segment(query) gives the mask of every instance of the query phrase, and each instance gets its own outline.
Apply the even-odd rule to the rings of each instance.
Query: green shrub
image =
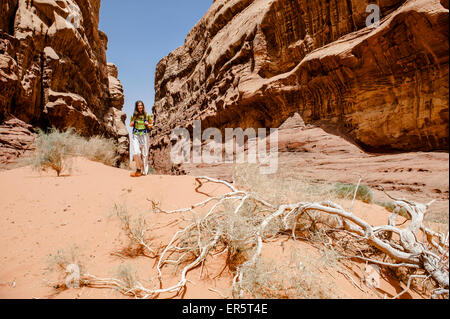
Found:
[[[394,212],[393,211],[395,208],[395,204],[392,202],[376,202],[376,204],[383,207],[390,212]]]
[[[353,199],[354,194],[357,186],[353,184],[348,184],[336,183],[333,188],[333,192],[340,198]],[[356,199],[360,200],[366,203],[372,203],[373,201],[373,195],[372,191],[369,186],[363,185],[359,185],[358,190],[356,195]]]
[[[376,204],[383,207],[390,212],[394,212],[393,211],[395,208],[395,203],[393,202],[387,201],[389,202],[376,202]],[[407,219],[409,219],[409,215],[405,209],[403,208],[401,208],[399,212],[399,215]]]

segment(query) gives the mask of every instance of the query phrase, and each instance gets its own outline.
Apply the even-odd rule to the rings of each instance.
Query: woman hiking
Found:
[[[133,129],[132,135],[130,143],[130,162],[134,161],[136,164],[136,172],[131,174],[132,177],[140,177],[148,174],[149,170],[148,160],[149,142],[149,130],[153,125],[150,115],[146,112],[144,104],[142,101],[137,101],[135,104],[135,109],[133,114],[131,118],[130,125]]]

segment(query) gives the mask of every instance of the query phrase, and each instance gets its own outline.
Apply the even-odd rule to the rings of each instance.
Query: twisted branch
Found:
[[[272,221],[279,220],[283,227],[278,232],[292,232],[294,239],[297,224],[304,215],[308,216],[311,222],[315,223],[315,217],[318,212],[335,217],[338,226],[330,230],[341,232],[377,249],[395,261],[391,263],[362,256],[340,256],[344,258],[356,258],[390,268],[405,267],[423,271],[436,282],[435,298],[448,292],[449,285],[448,280],[449,271],[448,260],[449,252],[448,235],[432,231],[423,224],[425,212],[433,202],[422,204],[405,199],[397,199],[386,193],[395,203],[395,208],[388,220],[388,224],[375,227],[352,213],[356,193],[349,212],[332,201],[326,201],[314,203],[302,202],[277,206],[267,202],[250,192],[239,190],[233,185],[227,182],[207,177],[196,177],[199,183],[203,180],[227,186],[231,190],[224,195],[213,197],[186,208],[163,212],[153,201],[154,212],[166,214],[179,214],[189,212],[215,202],[204,217],[200,218],[174,234],[170,241],[159,256],[157,267],[160,289],[148,289],[137,283],[132,287],[126,287],[125,282],[112,278],[100,278],[90,275],[85,275],[85,279],[90,287],[114,287],[126,295],[143,298],[155,298],[162,293],[175,293],[179,295],[185,288],[189,271],[204,263],[211,252],[218,251],[219,245],[225,245],[220,251],[227,251],[231,255],[230,243],[236,241],[253,248],[252,253],[247,260],[237,267],[232,283],[233,295],[243,297],[244,293],[241,283],[246,275],[245,270],[256,264],[261,255],[263,244],[267,237],[267,229]],[[239,217],[245,204],[255,205],[255,217],[264,217],[254,231],[239,239],[230,231],[226,232],[219,222],[233,215]],[[178,283],[167,288],[163,288],[163,267],[168,264],[180,265],[186,262],[189,255],[194,255],[194,260],[186,265],[181,272],[181,277]],[[398,228],[395,223],[400,209],[404,209],[412,220],[406,228]],[[237,205],[230,216],[219,212],[218,208],[226,203],[235,204],[237,200]],[[411,275],[408,281],[406,289],[393,298],[400,297],[409,290],[413,278],[425,277],[423,275]],[[186,247],[183,241],[187,237],[196,243]],[[418,240],[420,231],[424,235],[425,243]],[[171,260],[167,257],[177,253],[179,257]],[[391,234],[396,234],[399,238],[396,242]],[[146,244],[141,242],[148,250],[152,251]],[[196,241],[191,235],[196,234]]]

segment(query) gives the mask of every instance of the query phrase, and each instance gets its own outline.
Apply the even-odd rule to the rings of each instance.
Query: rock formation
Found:
[[[7,126],[6,122],[14,117],[13,123],[26,123],[40,128],[55,127],[62,130],[72,126],[83,136],[101,135],[117,140],[120,145],[122,159],[126,159],[128,150],[128,135],[125,124],[126,115],[121,111],[123,106],[123,90],[118,78],[117,67],[106,62],[107,36],[98,29],[100,4],[100,0],[66,0],[62,1],[50,0],[5,0],[0,6],[0,124]],[[6,148],[6,138],[2,138],[0,148]]]
[[[34,140],[33,127],[30,125],[16,118],[10,118],[0,124],[0,169],[9,167],[7,165],[14,163],[20,156],[27,155],[34,150]]]
[[[448,39],[449,19],[448,0],[378,0],[381,16],[380,26],[366,26],[368,0],[217,0],[188,35],[183,45],[161,60],[156,69],[154,117],[157,128],[152,134],[152,161],[155,168],[167,172],[177,170],[169,163],[170,131],[178,126],[192,130],[193,120],[200,119],[203,127],[242,128],[278,127],[297,111],[305,122],[326,128],[328,132],[344,136],[365,150],[376,151],[444,150],[448,148],[449,90]]]
[[[374,200],[384,202],[390,199],[378,188],[381,186],[392,195],[401,198],[413,198],[421,202],[429,202],[432,198],[436,200],[427,218],[448,224],[449,200],[449,154],[445,152],[400,152],[393,154],[376,154],[364,152],[358,146],[342,137],[328,133],[325,129],[305,123],[297,113],[279,126],[278,135],[278,175],[299,179],[307,179],[315,182],[328,184],[341,183],[356,184],[360,178],[363,184],[369,186],[374,194]],[[194,176],[207,176],[228,181],[233,181],[234,163],[224,164],[189,163],[182,166],[184,173]]]

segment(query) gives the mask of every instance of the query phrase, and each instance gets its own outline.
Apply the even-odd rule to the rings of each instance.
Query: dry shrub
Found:
[[[47,263],[48,265],[47,270],[51,272],[55,270],[65,270],[69,264],[78,264],[81,270],[82,266],[84,268],[82,261],[81,263],[82,256],[80,252],[80,248],[74,245],[66,249],[59,249],[56,253],[48,255]]]
[[[130,216],[127,208],[123,205],[115,204],[113,210],[114,215],[118,217],[122,224],[122,227],[130,241],[128,246],[121,252],[129,257],[146,256],[146,251],[149,250],[153,253],[153,252],[147,243],[148,239],[146,235],[150,228],[146,221],[144,216],[142,215],[135,217]]]
[[[88,158],[91,160],[103,163],[110,166],[115,166],[119,158],[117,151],[117,143],[113,139],[109,139],[97,136],[95,136],[88,139],[83,140],[80,146],[79,154]]]
[[[256,242],[256,235],[259,227],[265,217],[264,213],[261,213],[254,204],[247,202],[236,212],[238,204],[225,201],[220,205],[215,213],[204,219],[198,219],[194,222],[199,226],[193,227],[180,238],[178,246],[183,253],[187,253],[182,262],[192,261],[200,255],[199,241],[202,247],[213,241],[214,237],[218,236],[219,240],[214,248],[217,250],[227,249],[227,265],[230,270],[234,271],[252,256]],[[279,231],[279,224],[272,223],[266,228],[266,232],[262,235],[266,238],[273,236]]]
[[[45,171],[49,169],[54,170],[59,177],[63,171],[71,172],[71,164],[70,157],[75,154],[76,145],[74,135],[74,131],[70,130],[63,132],[53,129],[48,135],[41,130],[39,130],[39,134],[36,140],[36,152],[28,159],[34,170],[38,170]]]
[[[125,159],[127,160],[122,161],[120,164],[119,168],[126,170],[132,171],[134,169],[131,166],[131,164],[129,160],[130,159]]]
[[[124,290],[130,290],[134,288],[138,284],[139,280],[138,275],[136,269],[132,266],[127,264],[118,266],[115,277],[120,280],[123,285]]]
[[[310,211],[310,212],[297,215],[294,220],[293,218],[288,219],[288,224],[292,224],[295,225],[295,229],[294,235],[299,237],[313,241],[318,243],[325,244],[329,243],[330,239],[327,234],[326,231],[331,228],[335,228],[339,226],[338,217],[318,211]]]
[[[242,216],[233,214],[234,206],[225,203],[214,213],[205,218],[200,218],[194,215],[192,223],[179,235],[175,242],[172,243],[171,248],[164,259],[163,264],[169,264],[175,266],[174,271],[176,273],[180,267],[193,262],[201,256],[202,248],[210,246],[208,253],[218,251],[216,252],[227,250],[227,267],[233,271],[239,266],[246,261],[255,241],[254,236],[256,226],[252,225],[252,221]],[[210,243],[215,243],[212,247]]]
[[[177,266],[194,260],[200,256],[200,248],[212,242],[214,237],[219,236],[215,250],[220,251],[227,249],[227,265],[230,271],[234,272],[241,267],[250,286],[266,281],[271,278],[270,292],[255,292],[255,288],[247,287],[250,297],[302,298],[313,297],[321,298],[327,295],[319,288],[316,293],[308,292],[310,283],[308,278],[314,278],[313,274],[299,278],[300,274],[297,268],[284,266],[282,272],[279,265],[275,268],[270,268],[273,263],[258,262],[250,265],[246,262],[256,253],[257,238],[262,222],[273,212],[252,201],[247,201],[237,210],[240,201],[227,200],[220,204],[215,213],[203,218],[194,218],[192,227],[181,236],[177,243],[177,248],[170,260],[178,261]],[[239,168],[235,171],[235,181],[238,186],[249,189],[260,198],[269,199],[270,203],[283,203],[289,198],[298,201],[300,196],[304,201],[329,196],[331,187],[311,182],[305,179],[299,180],[293,178],[285,179],[282,172],[277,177],[260,175],[258,167],[246,165]],[[306,231],[307,239],[322,243],[328,243],[327,235],[323,231],[326,225],[336,225],[337,219],[333,216],[319,212],[311,212],[307,215],[297,216],[297,231]],[[263,241],[275,238],[282,232],[286,233],[285,226],[281,218],[273,218],[264,229],[261,235]],[[314,269],[313,262],[336,265],[337,261],[337,253],[324,248],[323,260],[310,260],[311,265],[310,269]],[[299,286],[287,289],[281,288],[285,283],[293,282],[294,278]]]
[[[222,208],[223,209],[221,218],[209,220],[205,228],[209,231],[216,229],[221,232],[221,243],[228,248],[227,263],[228,267],[233,271],[247,260],[252,252],[255,241],[255,237],[258,227],[263,219],[261,215],[255,213],[255,207],[248,203],[244,204],[237,215],[235,214],[236,206],[225,203]]]
[[[47,265],[46,272],[49,273],[53,272],[57,272],[59,276],[55,284],[52,285],[54,289],[60,290],[64,290],[68,288],[65,281],[70,271],[69,266],[74,265],[79,268],[78,269],[81,275],[85,270],[85,266],[83,261],[83,257],[80,251],[80,248],[74,245],[66,249],[60,249],[55,253],[47,256]],[[80,285],[84,284],[80,277]]]
[[[425,216],[425,221],[434,223],[439,224],[445,225],[445,226],[447,230],[443,232],[448,232],[449,222],[449,212],[448,205],[445,209],[445,207],[443,208],[431,211]]]
[[[383,238],[382,227],[377,234],[376,242],[371,244],[362,237],[364,229],[375,231],[371,226],[358,220],[338,205],[334,199],[338,196],[331,186],[311,182],[305,179],[296,179],[281,172],[275,176],[260,175],[256,166],[247,166],[236,169],[234,179],[236,183],[232,186],[228,183],[204,177],[198,178],[229,186],[232,190],[227,194],[212,198],[184,209],[167,212],[160,209],[157,204],[153,202],[153,212],[176,214],[190,211],[194,214],[192,222],[184,228],[176,232],[159,256],[157,267],[160,287],[163,281],[162,268],[166,265],[174,265],[176,273],[179,266],[184,266],[180,281],[171,287],[151,290],[141,287],[135,287],[134,292],[147,297],[156,297],[163,293],[184,291],[187,281],[186,274],[191,270],[205,263],[209,255],[228,252],[227,265],[234,275],[232,290],[234,297],[273,298],[334,298],[338,296],[330,282],[325,282],[327,267],[339,268],[339,259],[359,256],[377,263],[387,256],[378,247],[378,241],[389,242],[392,249],[398,249],[404,244],[395,238],[389,241]],[[271,261],[262,259],[261,254],[264,243],[277,241],[280,235],[287,235],[308,241],[323,253],[317,258],[305,251],[291,250],[292,254],[288,262],[284,260]],[[132,238],[143,238],[143,221],[133,223],[125,208],[118,207],[117,214],[122,221]],[[206,215],[199,216],[195,213],[195,209],[211,204],[215,203]],[[109,279],[101,282],[117,287],[123,286]],[[361,229],[349,227],[345,222],[352,222]],[[135,281],[126,279],[131,283],[125,286],[134,286]],[[390,255],[395,259],[395,250]],[[391,263],[394,268],[397,261]]]
[[[233,176],[234,181],[237,187],[246,190],[255,194],[273,204],[277,206],[282,204],[295,203],[301,201],[307,201],[311,202],[325,200],[335,200],[336,196],[332,191],[332,186],[327,184],[311,180],[306,177],[296,174],[294,175],[288,170],[280,168],[275,174],[267,175],[261,174],[258,166],[253,164],[239,164],[234,167]]]
[[[333,284],[325,280],[319,270],[329,266],[326,260],[320,258],[316,258],[303,254],[295,249],[291,253],[290,259],[286,262],[271,260],[266,261],[260,258],[256,263],[242,268],[242,280],[238,287],[244,291],[244,297],[248,297],[260,299],[262,298],[277,299],[329,299],[338,297]],[[234,290],[234,297],[237,298],[238,294]]]
[[[116,143],[112,139],[108,139],[101,137],[94,137],[87,139],[82,137],[76,133],[75,129],[71,128],[65,131],[60,131],[54,128],[49,133],[45,133],[41,129],[36,139],[36,150],[32,156],[24,160],[27,164],[31,165],[34,170],[43,171],[50,169],[54,170],[59,177],[62,172],[71,173],[72,156],[83,156],[91,160],[100,162],[109,165],[116,165],[118,160],[117,147]]]

